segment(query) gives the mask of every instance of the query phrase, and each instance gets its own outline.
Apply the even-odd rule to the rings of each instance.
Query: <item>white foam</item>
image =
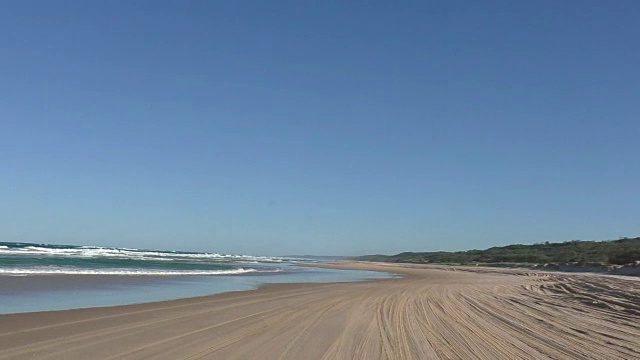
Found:
[[[253,261],[269,263],[280,263],[287,260],[279,257],[254,256],[248,255],[232,255],[213,253],[180,253],[169,251],[153,251],[133,249],[98,247],[85,246],[70,248],[53,248],[37,246],[30,246],[14,248],[10,248],[6,246],[0,246],[0,255],[22,255],[67,256],[83,258],[94,258],[98,257],[105,258],[131,259],[154,260],[173,260],[177,259],[188,260],[204,260],[225,262],[234,261]]]
[[[4,269],[0,268],[0,275],[24,276],[29,275],[107,275],[130,276],[174,276],[197,275],[231,275],[244,274],[258,272],[258,270],[251,268],[246,269],[242,268],[225,270],[178,270],[124,269],[88,269],[66,268],[58,268],[48,267],[50,268],[8,269]],[[261,272],[280,272],[279,268],[274,270],[260,271]]]

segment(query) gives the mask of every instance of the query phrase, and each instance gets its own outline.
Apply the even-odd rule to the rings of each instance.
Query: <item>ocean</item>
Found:
[[[90,246],[0,242],[0,313],[10,313],[131,304],[213,294],[230,291],[249,290],[265,284],[303,282],[330,282],[359,281],[395,276],[389,273],[355,270],[339,270],[301,266],[300,263],[310,264],[319,260],[308,257],[277,257],[196,252]]]
[[[188,275],[223,275],[278,272],[286,268],[278,264],[286,264],[304,259],[242,255],[230,255],[214,253],[152,250],[93,246],[60,245],[6,242],[0,242],[0,275],[49,275],[56,274],[79,275],[135,275],[139,276]]]

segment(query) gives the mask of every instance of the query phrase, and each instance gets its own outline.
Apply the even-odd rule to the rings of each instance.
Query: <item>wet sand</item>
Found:
[[[100,308],[4,315],[0,315],[0,359],[350,359],[640,359],[640,280],[628,277],[478,268],[351,263],[333,265],[338,267],[401,272],[405,278],[356,283],[268,285],[256,290],[145,304]]]

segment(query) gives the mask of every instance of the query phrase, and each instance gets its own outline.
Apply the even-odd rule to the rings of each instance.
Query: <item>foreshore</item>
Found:
[[[615,276],[542,272],[529,270],[341,262],[328,265],[336,268],[388,271],[399,273],[405,277],[353,283],[279,284],[263,286],[256,290],[142,304],[72,310],[0,315],[0,359],[277,359],[623,359],[640,358],[640,280]]]

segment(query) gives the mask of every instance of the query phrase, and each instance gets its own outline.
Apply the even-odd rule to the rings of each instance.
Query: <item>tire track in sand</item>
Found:
[[[500,359],[640,359],[640,280],[622,277],[480,268],[401,265],[382,265],[350,263],[343,266],[401,272],[405,278],[350,284],[282,285],[249,292],[170,302],[77,312],[40,313],[38,319],[32,315],[0,315],[0,359],[40,358],[65,359],[107,358],[146,359],[278,359]]]

